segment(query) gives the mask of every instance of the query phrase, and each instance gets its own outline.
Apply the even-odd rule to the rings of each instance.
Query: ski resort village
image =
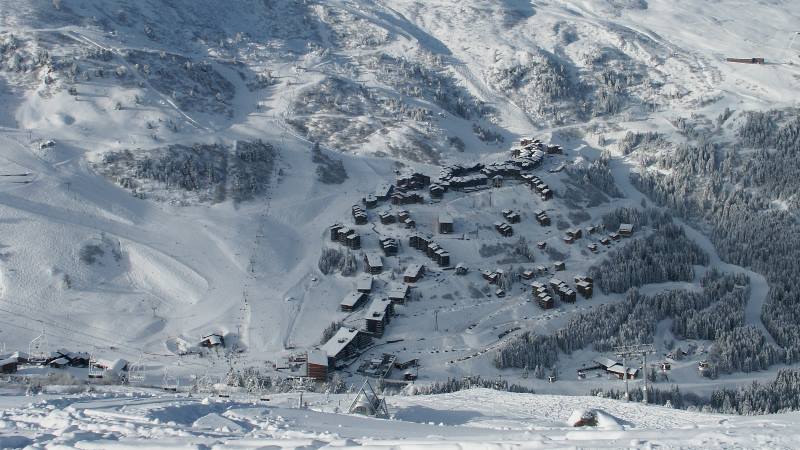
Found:
[[[785,0],[755,2],[684,0],[238,0],[234,1],[0,0],[0,449],[267,448],[295,449],[800,448],[800,176],[800,2]]]

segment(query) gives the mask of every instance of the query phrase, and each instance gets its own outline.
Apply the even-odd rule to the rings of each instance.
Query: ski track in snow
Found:
[[[484,389],[476,389],[432,396],[387,397],[389,409],[394,419],[386,420],[333,412],[349,404],[352,395],[306,394],[308,409],[296,409],[299,393],[271,395],[269,403],[240,393],[230,398],[198,397],[114,388],[91,394],[41,395],[26,404],[7,396],[0,396],[1,446],[37,445],[84,449],[171,448],[264,448],[309,449],[358,448],[405,450],[422,449],[450,449],[607,448],[678,448],[693,449],[726,448],[735,442],[738,448],[789,448],[800,443],[800,432],[790,427],[800,418],[797,413],[755,417],[741,417],[707,414],[634,404],[593,397],[566,397],[506,393]],[[609,419],[598,427],[572,428],[565,423],[574,410],[597,409]]]

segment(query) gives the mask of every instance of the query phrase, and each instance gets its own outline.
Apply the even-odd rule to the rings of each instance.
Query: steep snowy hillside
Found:
[[[178,388],[245,372],[280,381],[306,375],[307,352],[341,350],[342,334],[367,331],[373,342],[329,368],[335,390],[392,369],[390,392],[416,379],[422,384],[480,376],[538,392],[580,394],[623,389],[614,372],[596,362],[620,345],[651,342],[655,353],[631,384],[637,393],[644,379],[699,394],[774,379],[776,369],[800,363],[800,320],[792,276],[796,252],[772,263],[794,240],[778,231],[796,227],[797,90],[800,85],[800,3],[770,0],[755,5],[729,0],[442,1],[286,0],[131,2],[119,0],[0,0],[0,361],[20,350],[19,377],[37,377],[52,372],[88,381],[99,358],[126,358],[139,384]],[[371,197],[414,171],[425,175],[424,189],[394,202]],[[451,178],[494,170],[479,189],[454,187],[437,197],[427,184],[447,181]],[[386,331],[367,330],[367,316],[404,286],[411,286],[387,315]],[[361,284],[375,257],[382,265],[369,280],[370,303],[341,306]],[[86,364],[56,363],[61,349],[87,353]],[[331,239],[331,224],[349,227],[361,240]],[[434,236],[441,249],[411,247],[415,235]],[[551,311],[530,280],[541,282],[558,301]],[[717,434],[729,431],[726,419],[704,418]],[[726,58],[764,58],[764,64],[727,62]],[[630,238],[615,234],[624,223],[635,227]],[[366,208],[366,222],[359,223],[352,205]],[[181,434],[190,423],[153,433]],[[247,430],[280,425],[253,420]],[[406,405],[423,416],[432,405]],[[701,433],[695,429],[691,446],[703,446]],[[496,222],[513,222],[513,238]],[[381,246],[395,238],[397,255]],[[559,432],[551,440],[572,439],[572,432]],[[20,414],[45,415],[44,405]],[[425,426],[413,436],[439,435]],[[546,226],[537,210],[551,215]]]

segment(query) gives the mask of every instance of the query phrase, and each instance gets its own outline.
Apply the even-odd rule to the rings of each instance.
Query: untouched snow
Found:
[[[209,398],[144,391],[113,389],[90,394],[55,396],[15,397],[6,392],[1,396],[0,443],[3,447],[16,447],[31,444],[50,447],[88,449],[157,448],[244,448],[322,449],[361,447],[375,449],[449,449],[606,448],[729,448],[791,448],[800,444],[800,433],[793,425],[800,417],[795,413],[756,417],[741,417],[695,413],[591,397],[567,397],[504,393],[482,389],[432,396],[386,397],[392,419],[384,420],[333,412],[348,405],[351,396],[307,394],[302,398],[307,408],[297,409],[300,393],[275,395],[266,401],[255,398]],[[594,410],[598,418],[598,427],[571,428],[568,423],[574,410]]]

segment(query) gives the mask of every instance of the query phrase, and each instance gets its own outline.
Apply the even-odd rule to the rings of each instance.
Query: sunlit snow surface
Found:
[[[0,398],[0,447],[45,446],[56,448],[105,449],[132,448],[259,448],[310,449],[360,447],[380,449],[417,449],[621,448],[792,448],[800,444],[799,413],[743,417],[696,413],[590,397],[568,397],[506,393],[482,389],[432,396],[387,397],[391,419],[385,420],[339,413],[353,396],[305,394],[302,400],[309,406],[298,409],[299,393],[275,395],[265,399],[254,397],[209,398],[148,391],[114,389],[91,394],[15,396],[6,390]],[[572,412],[581,409],[595,409],[601,418],[597,427],[572,428],[566,424]]]

